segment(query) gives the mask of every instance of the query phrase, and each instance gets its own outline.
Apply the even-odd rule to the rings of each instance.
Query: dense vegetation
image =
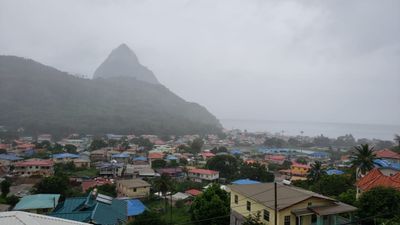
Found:
[[[89,133],[93,134],[116,133],[129,133],[142,134],[146,133],[159,134],[192,134],[217,133],[221,132],[221,126],[216,118],[203,107],[195,103],[187,102],[173,93],[164,86],[147,83],[134,78],[124,77],[91,80],[78,78],[50,67],[41,64],[34,61],[12,56],[0,56],[0,108],[0,124],[7,126],[9,130],[23,128],[27,134],[32,134],[48,132],[56,136],[74,133]]]

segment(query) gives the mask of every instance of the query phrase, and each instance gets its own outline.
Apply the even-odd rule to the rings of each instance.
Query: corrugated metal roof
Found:
[[[15,211],[11,211],[9,212],[1,212],[0,215],[0,224],[11,225],[89,225],[88,223],[84,223],[71,220],[69,220],[42,215],[25,212]]]
[[[19,210],[38,209],[55,208],[55,207],[58,203],[60,196],[60,194],[38,194],[36,195],[28,195],[23,197],[17,204],[14,208],[14,210]]]
[[[127,216],[134,216],[142,214],[144,212],[146,208],[145,206],[140,200],[136,199],[129,199],[131,200],[126,200],[127,202]]]

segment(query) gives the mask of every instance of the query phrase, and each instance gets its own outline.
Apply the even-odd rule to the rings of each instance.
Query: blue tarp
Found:
[[[261,182],[253,180],[247,179],[238,179],[240,180],[236,180],[232,182],[232,184],[236,184],[240,185],[247,184],[256,184]]]
[[[335,169],[331,169],[326,171],[327,175],[339,175],[344,174],[344,172],[340,170]]]
[[[136,199],[129,199],[131,200],[126,200],[127,202],[127,216],[134,216],[142,214],[144,212],[146,208],[145,206],[140,200]]]
[[[237,149],[235,149],[230,152],[230,153],[235,155],[239,155],[242,154],[241,150]]]
[[[373,161],[374,163],[377,167],[390,168],[398,170],[400,170],[400,163],[392,163],[386,160],[382,159],[376,159]]]
[[[177,157],[172,155],[169,155],[165,158],[168,160],[178,160],[178,158]]]
[[[57,159],[70,158],[79,158],[79,155],[75,154],[67,153],[60,153],[58,154],[53,154],[53,158]]]

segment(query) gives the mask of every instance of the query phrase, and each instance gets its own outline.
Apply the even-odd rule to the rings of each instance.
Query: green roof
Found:
[[[60,194],[39,194],[35,195],[32,195],[24,196],[17,204],[14,208],[14,210],[25,210],[38,209],[42,209],[55,208],[55,207],[58,203],[60,196]]]

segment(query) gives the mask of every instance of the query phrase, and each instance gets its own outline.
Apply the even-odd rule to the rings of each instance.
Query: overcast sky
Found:
[[[80,73],[91,77],[94,71],[112,49],[122,43],[128,44],[138,56],[142,64],[153,70],[160,82],[185,99],[202,104],[219,118],[276,120],[400,124],[400,0],[364,1],[329,1],[203,0],[160,0],[156,1],[144,0],[110,1],[68,0],[62,1],[46,0],[36,1],[0,0],[0,54],[23,56],[71,73]]]

